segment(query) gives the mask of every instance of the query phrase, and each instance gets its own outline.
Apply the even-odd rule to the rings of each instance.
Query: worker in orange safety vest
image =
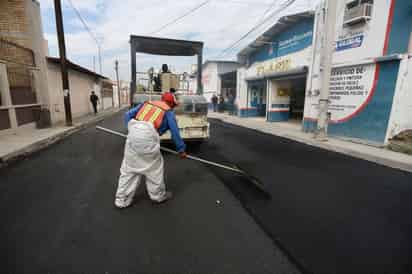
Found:
[[[125,146],[124,157],[121,167],[115,201],[116,208],[124,208],[129,207],[132,203],[135,192],[143,177],[145,177],[147,190],[151,200],[155,203],[162,203],[172,198],[172,192],[166,190],[164,179],[164,162],[160,150],[160,136],[169,130],[181,158],[187,158],[185,151],[186,147],[180,135],[173,109],[177,104],[176,99],[172,93],[167,92],[163,94],[160,101],[149,101],[142,103],[128,111],[125,115],[125,122],[128,128],[128,134]]]

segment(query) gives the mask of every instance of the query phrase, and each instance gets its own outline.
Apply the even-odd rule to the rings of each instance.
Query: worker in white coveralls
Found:
[[[125,208],[131,205],[137,188],[142,180],[143,175],[146,177],[146,187],[151,200],[156,203],[162,203],[172,198],[172,193],[166,190],[164,179],[164,164],[160,149],[160,136],[169,130],[181,158],[187,158],[185,151],[186,147],[180,135],[173,109],[177,104],[176,100],[173,94],[168,92],[163,94],[160,101],[151,101],[145,102],[130,110],[125,115],[125,119],[128,129],[128,134],[125,146],[124,156],[120,171],[120,175],[115,200],[115,206],[119,208]]]

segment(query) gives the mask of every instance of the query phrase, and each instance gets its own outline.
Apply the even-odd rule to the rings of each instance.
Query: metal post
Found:
[[[337,1],[335,0],[327,0],[326,19],[324,26],[326,26],[325,36],[322,45],[322,52],[323,56],[321,60],[321,66],[320,73],[322,82],[321,87],[319,103],[319,112],[317,130],[316,138],[320,140],[327,140],[327,128],[329,117],[328,119],[329,93],[330,95],[329,86],[331,73],[333,52],[335,51],[335,27],[336,23]]]
[[[96,72],[96,63],[95,56],[93,56],[93,71]]]
[[[245,117],[249,117],[249,83],[247,83],[246,90],[246,106],[245,110],[246,112]]]
[[[409,54],[412,54],[412,33],[411,31],[410,36],[409,46],[408,50]]]
[[[115,62],[115,68],[117,81],[117,85],[118,99],[119,108],[121,108],[120,90],[121,89],[120,84],[118,70],[118,63],[119,63],[117,59]]]
[[[132,107],[133,103],[133,96],[136,92],[136,46],[132,40],[132,38],[130,42],[131,44],[131,81],[130,96],[129,101],[130,99],[130,104]]]
[[[102,74],[102,61],[101,52],[101,48],[99,44],[98,47],[98,51],[99,67],[99,73]]]
[[[197,94],[203,94],[202,76],[202,62],[203,64],[202,57],[202,50],[200,50],[200,51],[197,55]]]
[[[10,89],[7,72],[7,68],[6,64],[0,62],[0,91],[1,99],[3,106],[4,106],[8,107],[8,111],[10,124],[12,130],[16,130],[18,127],[16,112],[12,102],[10,91]]]
[[[58,38],[59,50],[61,68],[62,80],[64,100],[65,113],[66,121],[66,126],[72,126],[72,117],[70,99],[70,93],[67,66],[65,42],[64,33],[62,13],[60,0],[54,0],[55,8],[56,25]]]

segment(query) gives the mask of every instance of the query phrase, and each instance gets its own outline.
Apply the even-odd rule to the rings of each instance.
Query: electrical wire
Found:
[[[172,25],[180,20],[196,11],[210,2],[212,0],[207,0],[205,1],[191,9],[185,13],[171,21],[163,25],[156,30],[148,34],[152,35],[159,32],[168,27]]]
[[[264,18],[247,32],[243,35],[235,42],[233,43],[228,47],[221,51],[221,52],[218,57],[221,57],[227,54],[224,53],[227,53],[234,49],[235,49],[238,44],[261,26],[269,21],[272,17],[285,9],[295,2],[297,0],[288,0],[288,1],[285,5],[274,12],[270,14],[271,15],[266,18]]]
[[[89,27],[86,22],[81,15],[79,11],[74,5],[72,1],[73,0],[67,0],[70,5],[83,25],[89,34],[96,43],[99,48],[100,46],[100,44],[97,38],[94,34]]]
[[[261,18],[258,22],[258,24],[265,19],[266,14],[271,10],[278,1],[279,0],[274,0],[270,5],[265,11],[261,17]]]
[[[225,0],[223,1],[216,1],[218,2],[222,2],[220,3],[224,2],[226,3],[228,2],[236,4],[253,5],[262,5],[266,6],[270,5],[270,3],[260,2],[251,1],[253,2],[244,1],[230,0]]]
[[[261,20],[254,26],[237,40],[228,47],[222,50],[217,56],[217,58],[221,57],[227,54],[224,54],[228,52],[229,52],[235,48],[239,43],[260,27],[266,23],[271,19],[273,18],[273,16],[281,12],[287,8],[295,2],[297,0],[287,0],[287,2],[281,7],[275,11],[265,18]]]

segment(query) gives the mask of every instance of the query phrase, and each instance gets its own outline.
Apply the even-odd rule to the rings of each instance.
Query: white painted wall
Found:
[[[113,93],[114,107],[118,108],[119,106],[119,95],[117,83],[114,83],[113,88]]]
[[[406,57],[401,61],[396,89],[394,97],[393,105],[388,128],[387,136],[386,140],[392,138],[401,132],[405,130],[412,130],[412,57],[408,57],[404,56]]]
[[[334,68],[344,67],[351,68],[362,68],[366,71],[362,76],[362,83],[365,87],[365,90],[370,90],[373,83],[375,67],[374,59],[378,57],[382,56],[391,0],[374,1],[371,20],[364,24],[360,24],[353,27],[344,27],[343,22],[345,7],[345,0],[338,0],[338,5],[336,39],[337,42],[359,35],[363,35],[363,43],[358,47],[356,47],[334,52],[332,61]],[[316,8],[314,37],[312,47],[314,50],[312,54],[312,62],[309,68],[307,84],[307,94],[305,99],[304,118],[317,119],[318,115],[318,108],[319,94],[322,81],[320,71],[321,70],[320,63],[322,45],[324,37],[324,10],[325,0]],[[332,120],[338,120],[350,114],[348,107],[352,108],[353,113],[363,104],[367,97],[365,92],[365,96],[342,96],[343,100],[331,100],[331,106],[330,111],[332,115]],[[344,111],[339,110],[335,111],[333,105],[346,106]]]
[[[289,105],[290,103],[290,96],[279,96],[278,93],[278,89],[281,89],[290,90],[291,86],[292,86],[290,82],[294,80],[285,80],[281,81],[271,80],[269,86],[269,93],[268,110],[277,109],[279,108],[275,107],[277,108],[272,108],[271,105],[274,104],[284,104]]]
[[[203,90],[203,94],[207,101],[210,102],[210,100],[213,95],[213,94],[218,93],[219,82],[218,71],[218,67],[217,63],[213,62],[211,62],[206,64],[207,65],[203,67],[202,76]]]
[[[70,91],[72,114],[74,118],[86,115],[93,112],[89,98],[92,90],[94,90],[101,100],[100,91],[100,87],[99,80],[87,74],[71,70],[69,70],[69,79]],[[52,121],[52,123],[60,122],[65,120],[64,101],[61,76],[60,67],[56,64],[48,62],[49,93],[50,101],[50,110]]]
[[[221,93],[221,80],[219,76],[220,74],[235,71],[240,66],[236,63],[224,62],[208,62],[203,68],[203,73],[202,78],[203,88],[204,92],[203,93],[206,99],[207,99],[209,103],[214,93],[218,95]]]
[[[245,108],[247,103],[247,83],[245,79],[246,75],[246,71],[247,71],[245,67],[242,67],[237,69],[237,81],[236,85],[237,85],[236,89],[237,89],[236,99],[236,103],[239,109],[241,108]]]
[[[235,71],[239,66],[239,64],[235,63],[221,62],[223,63],[218,63],[218,74],[221,74]]]
[[[338,0],[337,26],[336,37],[336,41],[343,40],[358,35],[364,35],[362,46],[356,48],[335,52],[333,58],[333,63],[336,64],[344,63],[350,61],[352,62],[356,60],[376,58],[382,55],[383,50],[387,24],[389,15],[391,0],[384,0],[374,1],[372,12],[372,18],[365,24],[359,24],[358,26],[350,27],[343,27],[343,21],[345,9],[345,4],[346,0]]]
[[[47,52],[45,46],[45,42],[43,34],[42,23],[41,18],[40,5],[38,2],[30,0],[26,0],[26,16],[28,23],[31,47],[33,51],[35,58],[35,63],[39,70],[35,79],[36,83],[35,82],[36,89],[37,101],[45,108],[50,108],[50,101],[48,89],[47,69],[47,65],[46,56]]]
[[[103,97],[102,102],[103,100],[103,107],[104,109],[108,109],[113,107],[113,98],[111,97]]]
[[[197,79],[195,76],[194,78],[190,78],[189,83],[189,93],[195,94],[197,91]]]

